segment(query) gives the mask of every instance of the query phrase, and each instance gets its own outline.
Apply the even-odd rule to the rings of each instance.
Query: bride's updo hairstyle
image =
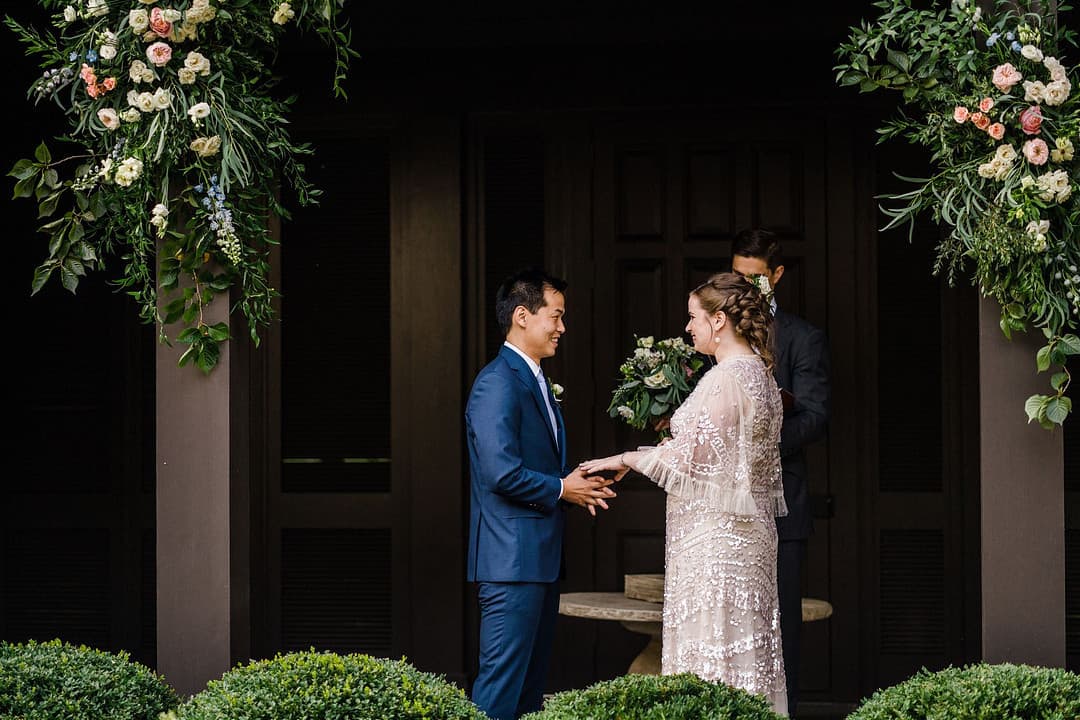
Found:
[[[743,337],[760,356],[771,371],[773,364],[773,357],[770,347],[770,334],[772,322],[771,306],[757,285],[741,275],[729,272],[715,274],[691,292],[698,300],[704,311],[711,316],[721,311],[728,319],[737,335]]]

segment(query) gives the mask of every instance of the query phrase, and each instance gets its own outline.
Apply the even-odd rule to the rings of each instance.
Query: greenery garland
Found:
[[[1072,377],[1066,365],[1069,356],[1080,354],[1080,339],[1074,334],[1080,320],[1080,166],[1076,151],[1080,133],[1080,93],[1074,91],[1078,69],[1067,65],[1066,51],[1077,48],[1075,32],[1059,19],[1072,8],[1062,3],[1055,13],[1044,10],[1048,3],[1002,0],[987,15],[974,1],[958,0],[937,9],[915,9],[909,0],[883,0],[873,4],[882,11],[877,20],[852,28],[848,41],[838,49],[837,82],[868,92],[883,88],[901,92],[904,103],[915,110],[913,116],[902,114],[878,130],[881,142],[897,136],[929,149],[936,172],[929,178],[901,178],[915,185],[909,192],[881,196],[892,203],[881,210],[891,219],[885,230],[908,222],[913,230],[916,216],[927,214],[950,229],[938,243],[935,274],[944,272],[950,282],[972,265],[975,282],[985,296],[994,298],[1002,307],[1000,327],[1006,336],[1033,326],[1041,329],[1048,343],[1037,352],[1036,367],[1041,372],[1060,366],[1050,379],[1052,393],[1029,397],[1025,407],[1028,417],[1049,429],[1063,423],[1073,406],[1066,393]]]
[[[208,374],[218,362],[221,344],[230,338],[227,323],[207,323],[204,311],[217,295],[233,292],[233,309],[243,313],[253,342],[258,343],[258,328],[270,321],[275,290],[268,282],[269,216],[289,217],[277,196],[279,181],[291,186],[300,205],[313,204],[320,193],[305,180],[301,158],[313,150],[290,139],[285,116],[295,98],[275,99],[271,68],[287,25],[315,32],[336,54],[332,87],[338,97],[353,53],[343,14],[344,0],[68,0],[38,0],[52,14],[53,28],[40,32],[6,16],[5,21],[32,54],[39,56],[43,73],[28,90],[33,102],[54,101],[68,117],[71,131],[61,139],[68,154],[57,159],[44,143],[12,168],[16,197],[35,197],[48,241],[48,256],[33,274],[32,293],[38,292],[54,274],[73,293],[87,272],[103,268],[108,257],[119,256],[123,271],[116,283],[139,303],[142,320],[158,323],[160,340],[169,342],[166,326],[179,322],[183,326],[174,339],[189,346],[178,361],[181,367],[191,362]]]

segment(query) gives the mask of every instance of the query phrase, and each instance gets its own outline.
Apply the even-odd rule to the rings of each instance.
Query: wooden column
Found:
[[[464,684],[465,488],[463,449],[464,405],[462,394],[462,288],[461,123],[460,118],[416,113],[404,126],[394,153],[391,186],[391,337],[393,364],[391,381],[393,466],[392,485],[397,519],[393,533],[405,535],[405,542],[394,539],[394,569],[409,568],[394,577],[394,597],[407,598],[406,627],[395,628],[395,647],[402,647],[412,663],[424,670],[446,674],[450,679]]]
[[[232,339],[224,345],[219,364],[208,377],[191,365],[179,369],[176,362],[187,345],[158,345],[156,361],[157,593],[157,624],[158,670],[182,696],[197,693],[236,662],[247,658],[249,643],[249,518],[246,481],[246,458],[233,450],[245,439],[246,394],[237,391],[247,386],[239,364],[245,359],[246,328],[232,320]],[[229,297],[218,296],[206,311],[206,324],[228,321]]]
[[[1000,309],[995,302],[983,298],[980,304],[979,337],[981,509],[982,657],[987,662],[1009,662],[1061,667],[1065,664],[1065,584],[1063,435],[1060,429],[1048,432],[1035,423],[1027,424],[1023,406],[1027,396],[1048,391],[1048,376],[1035,374],[1035,354],[1043,339],[1040,331],[1016,335],[1008,342],[999,330]]]

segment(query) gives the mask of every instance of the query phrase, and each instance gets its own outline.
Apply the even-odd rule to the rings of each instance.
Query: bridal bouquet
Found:
[[[633,428],[643,430],[648,426],[657,429],[661,437],[667,436],[666,422],[675,408],[682,403],[700,378],[704,362],[694,349],[678,337],[655,341],[652,336],[637,338],[635,350],[620,367],[622,381],[614,391],[608,411],[611,418],[620,418]]]
[[[35,294],[54,276],[72,293],[83,277],[117,257],[121,275],[115,282],[137,301],[143,321],[158,323],[161,341],[167,341],[165,326],[180,323],[176,340],[189,346],[179,362],[211,372],[230,333],[228,323],[208,324],[204,310],[217,296],[243,314],[252,339],[258,342],[257,328],[270,320],[275,289],[269,285],[269,215],[288,216],[278,198],[279,183],[291,188],[300,206],[315,202],[320,192],[305,181],[303,159],[311,148],[291,141],[286,118],[292,99],[275,97],[273,66],[287,26],[316,33],[329,46],[336,60],[332,86],[339,95],[352,52],[341,0],[37,0],[51,15],[50,27],[39,30],[7,17],[4,22],[31,55],[37,55],[41,71],[28,90],[32,102],[56,104],[70,125],[59,149],[40,144],[31,157],[19,160],[9,174],[15,178],[15,197],[34,198],[47,240],[45,258],[34,274],[31,289]]]
[[[838,83],[868,92],[882,88],[901,92],[904,104],[913,109],[878,130],[882,140],[897,137],[929,149],[934,169],[928,178],[901,178],[914,184],[909,192],[884,196],[890,229],[925,214],[947,227],[937,248],[936,272],[945,272],[951,284],[959,272],[971,267],[980,292],[1000,303],[1003,334],[1039,327],[1048,341],[1035,358],[1039,372],[1058,364],[1064,367],[1050,378],[1051,394],[1029,397],[1025,408],[1029,418],[1049,428],[1062,423],[1070,411],[1068,357],[1080,353],[1076,330],[1080,322],[1080,224],[1080,104],[1076,35],[1064,18],[1068,5],[1038,2],[998,0],[992,13],[970,0],[958,0],[937,9],[916,9],[909,0],[882,0],[873,4],[882,11],[877,20],[852,29],[849,40],[839,48]]]

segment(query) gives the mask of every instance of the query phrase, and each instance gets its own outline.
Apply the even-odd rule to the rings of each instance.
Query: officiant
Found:
[[[789,515],[777,518],[778,548],[778,583],[784,663],[786,668],[789,713],[795,716],[798,688],[801,621],[801,569],[812,528],[812,518],[808,500],[806,446],[824,436],[829,416],[829,371],[827,338],[823,332],[805,320],[778,307],[774,296],[772,305],[774,314],[772,340],[775,363],[773,373],[784,398],[785,409],[781,437],[781,453],[784,493]],[[740,275],[764,275],[774,291],[784,273],[780,241],[774,233],[761,229],[750,229],[739,232],[732,244],[732,270]]]

